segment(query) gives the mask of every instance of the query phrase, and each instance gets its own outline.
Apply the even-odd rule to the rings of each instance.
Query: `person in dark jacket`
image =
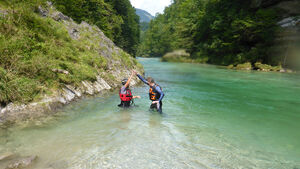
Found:
[[[162,113],[162,99],[164,98],[164,94],[161,87],[157,84],[155,82],[153,78],[149,77],[148,77],[146,81],[141,75],[140,75],[135,72],[134,72],[138,77],[138,78],[150,87],[149,90],[149,99],[152,101],[150,106],[150,110],[156,110],[160,113]]]

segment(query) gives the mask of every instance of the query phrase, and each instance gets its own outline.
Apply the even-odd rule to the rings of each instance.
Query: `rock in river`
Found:
[[[10,152],[7,152],[3,154],[0,154],[0,162],[3,161],[7,160],[14,156],[14,154]]]
[[[32,164],[37,158],[37,156],[31,156],[27,157],[24,157],[16,160],[9,164],[5,169],[20,169],[25,168],[31,165],[32,165]]]

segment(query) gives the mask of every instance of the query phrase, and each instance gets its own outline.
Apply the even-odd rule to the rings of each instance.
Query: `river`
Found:
[[[118,93],[108,93],[98,97],[87,98],[68,105],[55,116],[41,121],[37,121],[32,125],[17,126],[2,132],[0,139],[0,152],[14,152],[23,156],[30,155],[37,155],[38,159],[32,168],[37,169],[45,168],[60,169],[70,168],[74,169],[103,168],[240,168],[249,168],[300,169],[300,79],[298,74],[285,74],[268,72],[242,71],[227,70],[216,66],[208,65],[177,63],[163,63],[156,59],[143,59],[138,59],[145,67],[146,75],[152,76],[163,89],[166,95],[163,101],[163,115],[153,112],[149,112],[148,87],[144,85],[140,87],[133,87],[133,93],[142,96],[141,100],[136,100],[134,108],[125,110],[121,109],[116,106],[119,102]]]

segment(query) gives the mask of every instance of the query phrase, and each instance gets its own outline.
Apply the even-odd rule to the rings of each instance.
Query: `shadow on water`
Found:
[[[150,115],[149,116],[149,127],[153,127],[153,128],[157,127],[161,127],[162,126],[162,122],[165,115],[166,114],[161,114],[157,112],[149,111]]]
[[[119,128],[124,130],[128,129],[128,127],[132,118],[131,115],[132,109],[134,108],[120,108],[120,111],[116,113],[120,118]]]

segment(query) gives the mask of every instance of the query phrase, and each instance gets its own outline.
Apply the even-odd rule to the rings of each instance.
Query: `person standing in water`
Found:
[[[152,102],[150,106],[150,110],[156,110],[160,113],[162,114],[162,99],[164,98],[164,94],[161,87],[157,84],[155,82],[153,78],[149,77],[148,77],[146,81],[141,75],[140,75],[135,72],[134,72],[138,77],[138,78],[150,87],[149,92],[149,98]]]
[[[130,107],[133,100],[133,99],[138,98],[140,99],[142,97],[138,96],[133,96],[131,91],[129,87],[130,87],[130,82],[132,78],[135,73],[133,70],[132,73],[129,79],[123,79],[122,81],[122,85],[123,85],[120,90],[119,93],[119,95],[121,102],[118,106],[121,107],[126,108]]]

